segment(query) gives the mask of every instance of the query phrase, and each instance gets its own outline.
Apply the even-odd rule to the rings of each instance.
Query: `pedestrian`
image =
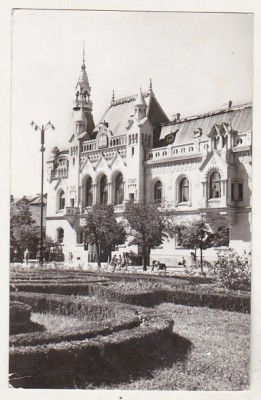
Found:
[[[24,252],[24,260],[27,266],[29,258],[30,254],[28,248],[26,248],[26,250]]]
[[[119,255],[118,263],[120,270],[123,266],[123,260],[121,255]]]
[[[116,268],[117,264],[117,258],[115,254],[112,258],[110,265],[112,266],[112,272],[114,272]]]
[[[127,253],[123,253],[123,266],[126,270],[128,266],[128,262]]]

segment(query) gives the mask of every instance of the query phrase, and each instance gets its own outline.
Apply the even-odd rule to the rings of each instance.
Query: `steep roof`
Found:
[[[100,121],[100,123],[104,121],[108,124],[109,129],[111,130],[113,135],[120,135],[126,133],[129,120],[133,117],[134,113],[134,105],[138,95],[137,94],[128,97],[113,101],[111,105],[105,112]],[[154,96],[150,96],[150,92],[142,93],[144,101],[148,107],[147,112],[147,116],[153,126],[157,126],[161,123],[169,121],[168,118],[162,109],[158,102]],[[95,126],[94,132],[96,132],[99,126]]]
[[[162,125],[160,139],[164,139],[168,134],[176,132],[175,145],[189,143],[194,141],[194,131],[198,129],[202,130],[201,140],[208,139],[207,135],[208,135],[212,127],[216,124],[220,125],[223,123],[231,124],[233,130],[237,131],[239,134],[252,129],[252,104],[246,104],[226,109],[218,110],[205,114],[190,117],[179,121],[175,121]]]

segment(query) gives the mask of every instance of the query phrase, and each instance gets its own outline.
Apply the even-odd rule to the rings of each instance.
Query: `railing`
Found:
[[[72,216],[70,215],[74,216],[78,214],[79,212],[79,208],[77,207],[65,207],[64,214],[64,215],[68,216]]]
[[[163,159],[176,157],[189,156],[195,154],[207,152],[209,149],[209,145],[208,141],[203,141],[205,142],[195,143],[190,143],[186,145],[170,146],[159,148],[153,149],[148,151],[146,156],[146,160],[148,161],[152,160],[154,161]]]
[[[51,179],[68,178],[68,168],[59,168],[52,170],[51,173]]]

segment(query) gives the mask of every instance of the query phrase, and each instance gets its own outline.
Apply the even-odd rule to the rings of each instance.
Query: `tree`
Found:
[[[124,243],[126,236],[126,232],[122,223],[118,222],[117,221],[114,214],[114,209],[112,205],[101,204],[97,204],[92,207],[92,209],[84,216],[86,220],[85,224],[86,225],[82,227],[82,231],[84,242],[95,245],[96,249],[97,257],[97,263],[100,267],[100,244],[103,243],[107,247],[110,253],[113,246]]]
[[[39,228],[37,227],[30,211],[29,204],[24,200],[15,203],[11,203],[10,214],[10,241],[11,247],[17,251],[17,256],[19,260],[23,260],[23,254],[25,249],[28,248],[31,253],[36,253],[37,246],[39,239]]]
[[[215,264],[215,268],[217,273],[218,281],[223,287],[234,290],[245,290],[249,291],[251,286],[251,253],[247,253],[245,252],[242,254],[237,253],[234,249],[228,248],[230,249],[219,251],[218,254],[218,259]]]
[[[142,250],[143,262],[143,270],[147,270],[151,248],[155,246],[159,246],[166,239],[174,234],[173,214],[159,209],[159,204],[141,202],[139,203],[131,203],[127,204],[125,217],[128,222],[130,229],[130,245],[134,244],[140,246]]]
[[[208,224],[203,220],[198,220],[188,221],[185,225],[180,225],[178,229],[179,235],[179,243],[181,247],[195,250],[195,254],[198,248],[200,250],[200,265],[202,273],[203,271],[203,250],[214,246],[215,232],[213,232]]]

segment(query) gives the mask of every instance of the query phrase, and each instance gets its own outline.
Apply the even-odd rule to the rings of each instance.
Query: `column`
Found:
[[[93,194],[93,204],[97,204],[97,184],[95,183],[92,184]]]
[[[110,181],[111,182],[107,182],[108,192],[108,204],[112,204],[112,182]]]

